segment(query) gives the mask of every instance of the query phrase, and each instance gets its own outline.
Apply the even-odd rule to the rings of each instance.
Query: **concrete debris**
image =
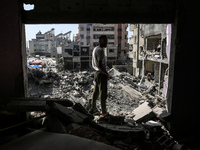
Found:
[[[68,121],[75,123],[81,123],[89,117],[77,111],[72,109],[73,108],[66,107],[59,104],[55,103],[53,109],[57,112],[59,112],[57,113]]]
[[[48,109],[47,113],[51,114],[45,121],[45,125],[48,130],[54,132],[71,134],[82,137],[98,141],[115,146],[121,149],[131,149],[138,150],[146,149],[150,150],[169,149],[176,144],[167,131],[162,129],[165,124],[160,124],[166,121],[165,118],[171,115],[166,110],[166,101],[163,97],[159,96],[156,87],[157,85],[150,82],[146,79],[137,78],[132,76],[125,72],[120,72],[112,68],[109,72],[112,77],[108,82],[108,87],[107,110],[110,114],[108,118],[101,118],[98,116],[93,116],[87,113],[90,107],[93,85],[93,72],[81,71],[83,72],[75,72],[65,71],[57,73],[53,72],[45,72],[41,73],[37,72],[29,72],[29,92],[31,97],[51,99],[57,99],[58,103],[54,101],[51,104],[48,100],[47,104],[50,109]],[[58,102],[63,99],[66,99],[72,103],[71,107],[66,105]],[[163,144],[162,140],[168,137],[168,142]],[[97,100],[97,107],[100,112],[100,102]],[[47,80],[52,82],[43,82]],[[37,83],[35,78],[37,75]]]
[[[155,117],[155,113],[154,115],[152,108],[150,107],[148,102],[145,102],[142,104],[137,108],[133,110],[134,117],[133,118],[136,122],[141,123],[141,122],[145,122]]]

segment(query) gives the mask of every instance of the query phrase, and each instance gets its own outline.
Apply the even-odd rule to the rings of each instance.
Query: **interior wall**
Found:
[[[0,93],[1,97],[22,96],[24,96],[24,88],[22,63],[21,44],[21,29],[20,18],[19,5],[17,0],[1,0],[0,3],[0,7],[3,8],[0,12],[1,13],[0,17],[1,23],[0,22],[1,30],[0,51],[1,52],[0,57]]]
[[[198,141],[200,133],[200,123],[199,119],[200,109],[199,110],[200,103],[198,94],[200,89],[198,87],[200,74],[198,70],[199,66],[199,55],[196,54],[199,48],[199,36],[198,23],[194,21],[194,17],[197,13],[198,8],[196,7],[198,6],[197,2],[192,2],[188,0],[184,0],[179,3],[177,14],[176,21],[174,25],[175,39],[174,39],[172,47],[175,46],[172,50],[176,49],[175,50],[175,58],[170,58],[170,65],[174,65],[174,67],[170,67],[170,72],[175,76],[172,78],[170,78],[169,85],[169,90],[172,91],[170,96],[168,100],[171,99],[170,103],[172,104],[171,107],[172,120],[171,125],[171,132],[174,136],[178,138],[183,138]],[[173,83],[173,88],[171,89],[172,85]]]

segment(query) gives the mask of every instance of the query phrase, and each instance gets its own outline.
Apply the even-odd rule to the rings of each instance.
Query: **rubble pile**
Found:
[[[51,71],[45,72],[38,70],[32,70],[28,73],[29,81],[29,93],[30,97],[47,98],[67,99],[75,103],[80,103],[87,110],[90,106],[94,84],[93,72],[84,71],[80,72],[72,72],[68,71],[56,73]],[[124,72],[120,72],[115,69],[111,69],[109,72],[111,78],[108,82],[108,89],[107,108],[108,112],[113,115],[124,116],[133,116],[133,110],[146,101],[150,103],[155,106],[156,105],[165,108],[165,100],[161,97],[155,94],[155,90],[154,85],[149,86],[149,88],[146,86],[141,86],[137,84],[140,80],[140,79],[134,77],[129,74]],[[97,101],[97,106],[100,111],[100,101]]]
[[[122,149],[156,149],[171,149],[173,145],[177,145],[166,129],[167,120],[166,118],[170,116],[165,109],[166,104],[166,100],[162,97],[156,94],[157,93],[155,84],[150,84],[149,86],[140,84],[141,79],[132,76],[124,72],[120,72],[112,68],[109,72],[111,78],[108,82],[108,88],[107,109],[110,114],[109,118],[107,120],[103,120],[98,116],[94,117],[87,113],[90,106],[93,88],[93,72],[81,71],[83,72],[71,72],[69,71],[56,73],[54,72],[44,72],[40,70],[34,71],[32,70],[28,73],[29,77],[29,91],[30,97],[41,98],[65,99],[72,102],[72,106],[66,106],[61,103],[54,102],[49,104],[50,109],[48,109],[47,114],[51,114],[45,120],[45,125],[48,130],[54,132],[71,134],[82,137],[87,138],[112,145]],[[97,106],[100,111],[100,102],[97,100]]]

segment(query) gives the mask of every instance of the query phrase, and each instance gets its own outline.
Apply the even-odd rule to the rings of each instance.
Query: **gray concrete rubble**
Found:
[[[93,76],[93,72],[89,72],[85,71],[81,72],[69,72],[71,71],[57,73],[53,72],[31,71],[29,73],[29,93],[32,98],[45,101],[46,99],[46,106],[44,107],[47,117],[41,122],[43,122],[42,126],[45,126],[48,131],[59,133],[70,134],[94,140],[100,142],[106,143],[121,149],[131,149],[135,150],[144,149],[150,149],[154,150],[161,149],[171,149],[176,143],[167,130],[167,119],[170,115],[166,110],[166,100],[157,93],[153,83],[145,84],[146,80],[143,78],[143,82],[138,78],[132,76],[125,72],[120,72],[115,69],[111,69],[109,72],[111,78],[108,82],[108,87],[107,110],[110,115],[105,118],[101,118],[98,116],[94,116],[88,113],[90,106],[94,82]],[[97,100],[97,107],[100,111],[100,102]],[[30,117],[34,114],[29,113]],[[54,98],[54,102],[50,100]],[[12,103],[8,105],[12,107]],[[25,107],[24,105],[19,108]],[[57,98],[58,102],[55,101]]]

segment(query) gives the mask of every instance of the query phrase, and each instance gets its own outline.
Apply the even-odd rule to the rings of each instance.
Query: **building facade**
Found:
[[[99,43],[99,37],[102,35],[106,35],[108,39],[108,47],[107,56],[110,57],[108,60],[118,60],[116,59],[126,60],[127,56],[126,53],[128,50],[128,46],[127,41],[128,43],[127,35],[128,37],[128,33],[126,30],[128,26],[128,24],[79,24],[79,34],[76,36],[79,37],[79,44],[82,45],[88,45],[90,46],[90,50],[92,53],[92,51]],[[114,52],[113,50],[114,48]],[[117,52],[116,50],[117,48]]]
[[[133,35],[131,38],[132,44],[131,42],[132,47],[132,51],[131,52],[133,60],[133,75],[136,76],[140,76],[144,77],[145,76],[149,73],[151,74],[156,84],[157,82],[159,86],[159,88],[162,88],[165,81],[166,70],[168,69],[168,61],[166,52],[166,48],[167,42],[166,44],[167,34],[167,24],[131,24],[130,27],[130,31],[133,31]]]
[[[53,50],[55,51],[57,44],[57,43],[54,31],[56,29],[52,28],[51,30],[44,33],[43,35],[41,31],[39,31],[36,35],[36,39],[31,39],[33,40],[29,41],[29,55],[34,56],[38,55],[42,56],[51,57],[51,54],[56,52],[52,52]]]
[[[143,61],[144,61],[144,70],[143,75],[145,75],[150,72],[154,77],[154,79],[156,83],[160,83],[163,82],[165,71],[168,67],[168,61],[166,53],[166,38],[167,24],[150,24],[146,25],[144,24],[140,26],[142,27],[141,34],[144,38],[144,49],[140,51],[140,55],[139,59]]]
[[[139,76],[141,73],[142,65],[141,67],[142,63],[141,60],[139,58],[140,53],[143,49],[144,45],[144,39],[142,35],[142,28],[140,24],[130,24],[130,26],[129,30],[133,32],[133,35],[130,40],[131,41],[131,45],[132,51],[130,51],[131,57],[132,55],[133,63],[133,75],[135,76]]]

